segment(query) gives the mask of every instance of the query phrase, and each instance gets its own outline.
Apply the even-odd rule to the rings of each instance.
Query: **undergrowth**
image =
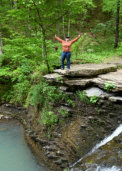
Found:
[[[110,37],[105,38],[101,38],[95,39],[95,38],[90,36],[87,34],[85,34],[80,40],[73,45],[72,52],[72,62],[78,59],[79,63],[101,63],[104,59],[114,57],[122,57],[122,44],[120,41],[119,46],[117,49],[112,48],[114,47],[114,39]]]
[[[61,102],[68,103],[68,105],[73,106],[74,106],[74,104],[70,98],[62,91],[60,90],[55,86],[50,86],[47,82],[43,81],[40,81],[40,83],[31,88],[31,90],[29,94],[28,102],[26,103],[33,105],[40,114],[39,121],[40,124],[46,127],[50,127],[52,126],[59,121],[59,114],[58,116],[59,111],[53,111],[53,106],[56,106],[60,104]],[[66,113],[62,113],[62,116],[65,117],[66,117]]]

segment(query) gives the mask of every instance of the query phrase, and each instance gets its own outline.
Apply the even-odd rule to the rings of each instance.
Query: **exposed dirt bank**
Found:
[[[5,116],[9,117],[5,119],[17,119],[24,125],[25,131],[25,135],[28,143],[34,153],[40,162],[45,164],[50,170],[57,171],[63,170],[63,168],[66,168],[82,156],[91,150],[94,145],[99,142],[105,137],[111,133],[118,125],[121,121],[122,108],[121,104],[112,103],[107,100],[101,101],[96,105],[92,104],[86,104],[76,99],[76,105],[73,109],[72,107],[70,116],[64,119],[62,123],[58,123],[55,127],[48,131],[48,136],[46,132],[36,121],[37,114],[35,113],[33,108],[31,107],[27,110],[20,107],[16,107],[8,104],[4,104],[0,106],[0,115],[3,120]],[[63,105],[66,106],[66,104]]]

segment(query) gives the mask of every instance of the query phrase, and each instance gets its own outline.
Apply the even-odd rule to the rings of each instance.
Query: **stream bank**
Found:
[[[93,71],[96,65],[92,66],[88,71],[88,64],[86,72],[85,69],[80,68],[76,75],[76,71],[71,70],[72,74],[71,73],[72,77],[69,77],[70,73],[66,71],[64,71],[57,76],[57,73],[45,76],[46,80],[50,82],[50,84],[59,86],[58,87],[65,93],[69,95],[69,96],[75,104],[74,107],[66,103],[62,103],[57,106],[55,104],[51,104],[54,110],[55,111],[60,108],[68,112],[70,114],[66,117],[61,119],[63,121],[58,123],[47,132],[37,121],[38,119],[38,112],[30,105],[27,110],[19,106],[18,107],[10,104],[1,104],[0,109],[0,119],[17,119],[24,125],[25,131],[25,135],[28,143],[35,154],[39,161],[43,162],[49,169],[51,171],[61,171],[66,168],[67,168],[73,163],[86,154],[98,143],[113,132],[118,126],[121,122],[122,118],[122,99],[121,95],[122,93],[121,70],[117,70],[117,66],[109,66],[110,69],[106,69],[108,66],[102,67],[101,66],[97,67],[97,72]],[[74,95],[76,90],[87,90],[87,98],[98,95],[99,97],[95,103],[88,103],[80,99]],[[115,79],[111,81],[117,86],[109,92],[109,93],[103,89],[105,81],[98,82],[102,79],[106,79],[109,83],[113,78]],[[90,74],[90,70],[92,70],[92,77],[87,75]],[[115,75],[114,78],[110,77],[110,73]],[[88,93],[91,88],[90,93],[92,92],[92,96]],[[59,73],[63,71],[58,70]],[[113,165],[115,164],[113,160]],[[97,92],[95,91],[99,89]],[[79,75],[82,74],[82,76]]]
[[[73,163],[90,151],[93,146],[94,146],[104,138],[114,131],[121,122],[121,117],[122,109],[121,104],[111,103],[107,103],[109,102],[104,100],[104,103],[97,105],[99,106],[93,105],[89,105],[82,102],[77,101],[77,105],[73,110],[73,114],[66,118],[62,125],[58,124],[52,129],[50,133],[50,137],[46,136],[42,131],[39,125],[38,126],[34,119],[33,120],[34,115],[31,115],[32,110],[27,112],[26,110],[18,109],[13,106],[8,104],[4,104],[0,106],[0,115],[4,119],[13,119],[13,118],[17,119],[24,125],[25,131],[25,136],[28,143],[34,153],[40,162],[45,164],[49,169],[49,170],[58,171],[68,167]],[[4,116],[2,115],[4,112]]]

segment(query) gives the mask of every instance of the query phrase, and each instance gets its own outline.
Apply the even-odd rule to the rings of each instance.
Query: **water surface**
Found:
[[[0,171],[47,171],[44,167],[40,166],[27,145],[24,139],[23,132],[23,128],[19,125],[18,125],[13,122],[9,122],[11,123],[0,123]]]

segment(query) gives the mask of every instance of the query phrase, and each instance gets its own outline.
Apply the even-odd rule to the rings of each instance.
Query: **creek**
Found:
[[[80,164],[81,164],[83,159],[88,157],[98,150],[99,148],[107,144],[107,143],[112,141],[115,137],[119,136],[122,132],[122,124],[120,124],[113,133],[101,141],[100,143],[96,144],[96,146],[92,148],[92,150],[87,154],[83,157],[81,158],[72,165],[70,171],[74,171],[75,170],[74,167]],[[121,168],[119,168],[115,166],[109,167],[111,168],[107,167],[103,167],[99,166],[96,164],[95,163],[96,167],[95,165],[95,171],[121,171]],[[93,171],[91,170],[93,169],[89,168],[85,171]]]
[[[40,166],[29,148],[26,142],[25,142],[23,129],[22,126],[14,122],[7,122],[3,123],[0,123],[0,170],[3,171],[46,171],[47,169],[42,166]]]

